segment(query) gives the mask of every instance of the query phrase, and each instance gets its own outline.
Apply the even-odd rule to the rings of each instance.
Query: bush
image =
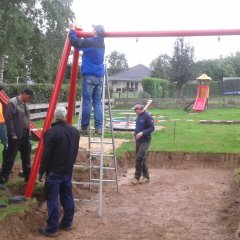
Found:
[[[175,90],[176,84],[167,80],[163,79],[155,78],[144,78],[142,82],[144,92],[149,95],[149,97],[156,98],[174,98],[175,96]],[[196,97],[197,89],[197,83],[190,82],[185,84],[184,85],[182,89],[182,96],[188,98],[192,98]],[[219,85],[217,81],[211,81],[210,86],[210,97],[215,97],[220,95],[219,86]]]
[[[20,85],[13,84],[9,85],[4,85],[4,90],[9,97],[11,98],[17,95],[21,92],[26,88],[29,88],[33,90],[35,95],[35,98],[34,98],[32,103],[49,103],[54,88],[54,84],[40,84],[24,85]],[[69,89],[69,84],[63,84],[61,87],[60,93],[58,97],[58,102],[66,102],[68,101]],[[76,93],[76,100],[80,101],[81,99],[81,86],[77,84]]]

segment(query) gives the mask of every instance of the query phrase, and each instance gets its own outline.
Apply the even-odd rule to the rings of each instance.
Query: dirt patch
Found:
[[[69,232],[60,231],[57,239],[62,240],[68,239],[77,240],[119,240],[157,240],[161,239],[166,240],[201,240],[205,239],[218,240],[231,240],[235,238],[235,234],[238,227],[240,212],[239,204],[240,200],[239,186],[234,179],[234,168],[239,164],[239,160],[237,156],[227,156],[200,155],[164,153],[149,153],[151,183],[148,184],[133,186],[128,181],[133,177],[134,171],[134,154],[127,154],[123,161],[119,164],[122,170],[119,180],[120,187],[117,193],[115,185],[108,185],[104,186],[103,206],[103,214],[101,218],[98,217],[99,204],[92,200],[98,199],[98,192],[96,188],[91,191],[87,188],[83,188],[78,192],[81,201],[76,202],[76,210],[74,220],[74,229]],[[8,236],[8,239],[12,239],[41,240],[46,239],[38,234],[38,227],[41,227],[42,222],[36,222],[36,212],[32,217],[32,222],[35,221],[35,224],[27,223],[24,228],[26,234],[18,233]],[[45,205],[38,209],[42,216],[46,216],[46,210]],[[8,223],[13,229],[17,223],[12,224]]]
[[[88,137],[81,137],[80,144],[80,148],[84,151],[88,150],[89,148],[89,144]],[[128,140],[122,139],[116,139],[115,137],[114,142],[116,147],[120,146],[122,143],[127,142],[128,142]],[[95,150],[96,152],[100,150],[101,145],[98,143],[92,143],[91,146],[91,148]],[[110,144],[106,145],[104,145],[104,149],[106,153],[108,153],[112,151],[112,145]],[[94,137],[93,136],[92,141],[99,141],[99,137]],[[103,141],[107,142],[111,142],[111,139],[106,139]]]

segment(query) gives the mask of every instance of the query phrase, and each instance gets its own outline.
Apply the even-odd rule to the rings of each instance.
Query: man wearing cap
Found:
[[[78,38],[74,30],[75,26],[72,24],[70,24],[69,40],[70,40],[72,46],[82,52],[82,63],[81,67],[82,79],[82,108],[81,131],[82,135],[88,135],[88,131],[91,113],[92,105],[94,109],[94,125],[96,134],[101,135],[102,123],[102,94],[104,71],[104,56],[105,50],[104,37],[105,31],[103,25],[93,25],[93,37],[87,38]]]
[[[72,190],[72,176],[73,168],[77,155],[79,147],[79,131],[74,127],[68,124],[65,119],[67,112],[64,107],[58,107],[55,111],[54,116],[55,120],[50,129],[47,130],[44,135],[44,148],[39,171],[39,181],[42,181],[43,174],[46,174],[46,178],[44,186],[44,192],[47,202],[48,214],[47,225],[39,230],[42,235],[49,237],[57,237],[59,229],[67,231],[72,230],[72,225],[74,213],[74,202]],[[60,212],[59,211],[59,198],[64,211],[63,217],[59,223]]]
[[[31,168],[31,162],[30,156],[31,152],[30,135],[30,112],[27,103],[31,101],[34,96],[33,91],[29,89],[24,89],[17,97],[11,98],[9,102],[6,107],[5,118],[7,129],[8,143],[8,147],[3,160],[2,165],[2,171],[0,175],[0,189],[6,189],[6,184],[9,178],[9,174],[11,173],[17,153],[19,150],[21,158],[24,180],[27,181],[29,177]]]
[[[154,121],[151,115],[147,112],[145,112],[144,107],[142,104],[139,103],[135,104],[133,108],[136,114],[137,114],[136,125],[134,133],[134,140],[136,144],[136,157],[135,174],[133,180],[131,180],[131,184],[135,185],[139,183],[142,184],[150,182],[150,178],[147,163],[147,150],[150,144],[151,140],[151,134],[154,130]]]

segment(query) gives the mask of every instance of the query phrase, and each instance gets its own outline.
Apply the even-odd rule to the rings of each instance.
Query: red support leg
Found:
[[[37,176],[42,155],[43,149],[43,135],[48,128],[50,127],[53,117],[57,102],[64,76],[67,64],[68,58],[70,53],[71,47],[68,37],[67,37],[63,51],[63,52],[60,64],[56,78],[54,87],[46,117],[44,124],[43,129],[38,146],[34,161],[32,167],[30,176],[25,191],[25,197],[31,197],[33,192],[35,183]]]
[[[69,124],[72,124],[72,120],[74,112],[75,103],[76,93],[77,76],[78,74],[78,67],[79,51],[75,49],[74,51],[72,67],[71,75],[70,86],[69,94],[68,99],[68,106],[67,117],[66,119]]]

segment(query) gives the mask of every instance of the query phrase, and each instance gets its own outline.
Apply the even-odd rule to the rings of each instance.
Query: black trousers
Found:
[[[143,176],[144,177],[149,178],[149,175],[147,163],[147,150],[150,144],[150,141],[146,141],[148,142],[136,142],[136,159],[135,174],[135,178],[139,180],[141,176],[142,174]]]
[[[30,152],[31,154],[31,145],[30,141],[29,132],[28,130],[25,130],[21,139],[19,139],[15,140],[10,137],[12,136],[8,136],[8,147],[6,153],[5,151],[5,156],[2,163],[2,170],[1,174],[0,183],[5,183],[7,182],[9,178],[9,174],[11,173],[17,153],[20,152],[20,155],[22,163],[22,168],[25,182],[26,180],[27,182],[30,174],[31,166]]]

